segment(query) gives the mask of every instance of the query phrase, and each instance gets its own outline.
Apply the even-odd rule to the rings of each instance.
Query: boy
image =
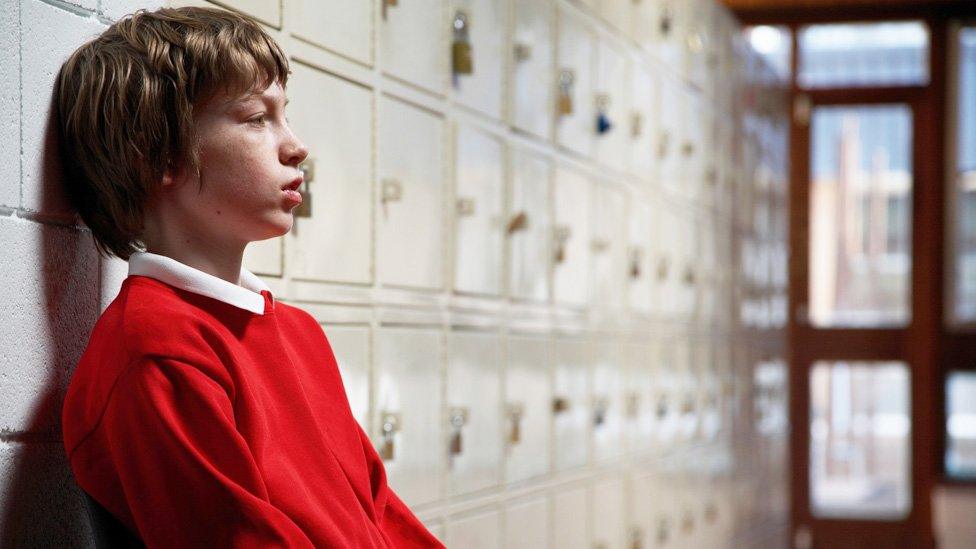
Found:
[[[290,130],[284,112],[288,62],[278,45],[250,18],[215,9],[163,9],[153,12],[140,11],[120,21],[75,52],[62,67],[57,86],[57,110],[67,195],[92,233],[100,254],[128,259],[130,269],[118,295],[99,318],[69,386],[63,408],[64,445],[79,486],[150,547],[442,547],[387,485],[382,461],[352,415],[329,343],[315,319],[296,307],[276,302],[267,285],[240,265],[247,243],[283,235],[291,228],[306,147]]]

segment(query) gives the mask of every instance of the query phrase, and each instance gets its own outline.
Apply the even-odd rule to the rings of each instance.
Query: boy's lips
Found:
[[[303,176],[300,176],[295,179],[283,187],[282,186],[282,190],[288,190],[295,191],[300,187],[303,182]]]

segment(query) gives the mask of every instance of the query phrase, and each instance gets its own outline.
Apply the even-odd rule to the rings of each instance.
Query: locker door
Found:
[[[650,314],[652,310],[653,272],[654,262],[651,243],[655,236],[652,228],[651,209],[650,203],[641,197],[634,197],[629,203],[628,230],[628,246],[626,252],[626,270],[625,277],[627,281],[628,298],[627,302],[632,310],[639,313]]]
[[[616,308],[622,306],[625,290],[626,250],[624,246],[626,226],[625,207],[625,197],[623,193],[603,184],[596,184],[594,188],[594,234],[591,243],[595,302],[601,305]]]
[[[471,74],[456,74],[453,80],[455,95],[458,103],[496,119],[501,119],[503,58],[502,51],[506,34],[505,22],[507,7],[507,2],[503,0],[454,0],[449,16],[455,24],[460,24],[459,14],[463,14],[463,19],[471,49],[472,63],[473,69]]]
[[[549,369],[548,344],[544,338],[521,336],[512,336],[508,338],[505,377],[505,414],[504,441],[506,439],[505,482],[512,483],[543,475],[549,472],[551,447],[550,426],[552,403]]]
[[[626,171],[629,156],[630,102],[628,84],[630,76],[629,60],[625,52],[606,39],[600,39],[597,43],[597,69],[594,84],[594,97],[597,116],[602,115],[609,123],[609,128],[602,131],[595,119],[595,156],[598,162],[615,170]]]
[[[680,274],[679,258],[676,254],[676,234],[679,230],[677,223],[677,216],[671,203],[660,203],[658,210],[658,214],[653,221],[656,226],[656,236],[655,241],[657,249],[654,279],[654,294],[655,312],[661,319],[672,320],[676,318],[678,295],[678,281]]]
[[[585,486],[580,488],[564,489],[555,492],[552,497],[552,547],[563,549],[591,549],[588,539],[587,516],[587,490]]]
[[[656,109],[658,98],[657,76],[637,57],[633,62],[633,69],[631,81],[631,109],[626,131],[629,137],[629,156],[628,169],[634,175],[646,181],[653,181],[657,152],[655,148],[658,132],[657,128],[658,118]],[[644,0],[646,4],[650,0]]]
[[[382,2],[378,33],[379,62],[385,74],[436,93],[443,94],[447,83],[449,55],[448,45],[452,29],[443,0],[412,0],[408,2]]]
[[[459,124],[456,129],[455,235],[455,259],[454,288],[459,292],[492,295],[500,295],[503,236],[502,229],[503,206],[502,201],[503,174],[502,145],[499,139],[466,125]]]
[[[552,34],[554,11],[551,4],[546,0],[521,0],[515,3],[514,44],[512,78],[512,95],[513,123],[518,129],[546,139],[551,137],[554,108],[552,96],[554,78],[552,70],[553,55]]]
[[[307,163],[313,170],[308,179],[307,188],[311,198],[311,218],[296,217],[294,228],[285,238],[286,259],[292,277],[307,280],[368,284],[372,281],[371,157],[372,94],[370,90],[299,63],[292,63],[289,114],[296,133],[304,139],[311,151]]]
[[[610,460],[620,456],[622,452],[623,442],[622,435],[623,405],[621,401],[622,393],[622,355],[618,342],[601,342],[594,345],[593,354],[593,376],[591,400],[591,421],[593,425],[594,453],[594,461]]]
[[[624,486],[621,478],[612,478],[613,479],[599,481],[592,486],[591,512],[593,528],[593,546],[609,549],[625,549],[625,529]]]
[[[549,300],[549,269],[552,253],[552,226],[550,208],[550,193],[552,173],[552,166],[549,160],[524,151],[514,150],[513,155],[513,172],[508,227],[511,274],[509,280],[510,295],[517,299],[543,302]]]
[[[449,485],[451,495],[457,495],[492,487],[500,483],[501,437],[501,425],[499,416],[502,360],[499,338],[496,334],[453,331],[448,336],[447,398],[448,404],[446,429],[448,433]]]
[[[650,53],[676,73],[682,73],[684,68],[686,29],[686,13],[688,0],[657,0],[657,22],[654,26],[653,42]]]
[[[242,263],[245,268],[256,274],[281,277],[283,273],[282,256],[282,244],[283,238],[279,237],[249,243],[245,249]]]
[[[440,116],[389,97],[381,97],[380,102],[377,208],[377,256],[378,278],[382,285],[424,289],[439,289],[442,285],[442,217],[444,197],[443,171],[443,120]]]
[[[624,348],[626,380],[624,384],[625,428],[628,451],[639,459],[651,451],[655,434],[654,399],[656,382],[653,371],[655,347],[648,344],[630,344]]]
[[[681,139],[683,134],[684,114],[685,93],[683,85],[668,73],[662,73],[660,81],[659,122],[657,141],[657,149],[658,183],[667,191],[675,195],[680,195],[681,159]]]
[[[453,548],[476,549],[500,549],[501,534],[500,513],[495,508],[470,514],[450,518],[448,522],[445,545]]]
[[[578,154],[588,157],[592,154],[595,121],[595,112],[592,93],[592,65],[595,46],[593,32],[586,24],[567,9],[560,8],[557,14],[558,28],[557,32],[558,40],[556,68],[557,111],[556,122],[556,139],[558,144]],[[570,97],[572,105],[571,113],[559,114],[558,103],[560,95]]]
[[[529,499],[511,502],[506,505],[505,512],[505,522],[504,545],[505,549],[545,549],[550,547],[549,540],[549,502],[545,496],[536,496]]]
[[[347,396],[354,416],[367,433],[371,432],[369,421],[370,370],[369,365],[369,328],[364,326],[332,326],[327,328],[323,326],[339,367],[345,391]]]
[[[554,206],[555,224],[553,232],[554,242],[553,290],[555,301],[560,304],[580,306],[584,305],[589,301],[590,219],[589,205],[590,201],[591,183],[587,177],[569,168],[558,167],[556,171],[554,195]]]
[[[589,356],[590,350],[587,342],[568,338],[560,338],[553,341],[551,352],[553,363],[553,397],[554,431],[553,464],[556,471],[561,471],[581,467],[587,463],[589,451],[590,413],[587,400],[589,384]]]
[[[367,2],[350,3],[343,0],[286,0],[288,23],[294,35],[302,40],[325,48],[343,56],[368,65],[373,64],[373,54],[371,46],[372,26],[372,5]]]
[[[434,329],[380,327],[375,333],[374,371],[376,387],[374,415],[375,438],[381,457],[388,446],[386,440],[392,440],[392,458],[383,460],[390,485],[407,505],[414,506],[435,501],[441,497],[442,435],[440,356],[441,335]]]
[[[279,2],[270,2],[259,0],[223,0],[221,3],[226,5],[231,8],[251,16],[261,22],[277,28],[281,28],[281,7]]]

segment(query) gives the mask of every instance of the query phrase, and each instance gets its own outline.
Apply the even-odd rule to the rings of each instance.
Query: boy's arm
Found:
[[[140,536],[148,547],[188,547],[205,545],[227,547],[312,547],[312,543],[289,517],[269,503],[266,487],[246,442],[236,429],[232,404],[226,391],[213,379],[194,366],[175,360],[154,357],[140,360],[130,365],[120,378],[109,400],[100,428],[105,429],[110,443],[111,458],[119,476],[127,504]]]
[[[444,548],[443,544],[431,533],[389,486],[386,481],[385,469],[382,461],[368,436],[357,421],[357,425],[369,468],[371,487],[376,513],[382,513],[380,525],[385,534],[397,548]],[[383,502],[384,508],[380,509],[377,504]]]

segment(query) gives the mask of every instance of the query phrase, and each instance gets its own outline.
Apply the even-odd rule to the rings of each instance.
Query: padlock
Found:
[[[459,455],[463,451],[462,442],[462,429],[467,421],[468,415],[468,409],[463,407],[453,407],[450,411],[450,415],[449,419],[451,427],[451,437],[449,445],[449,451],[451,456]]]
[[[522,231],[528,228],[528,216],[525,211],[521,211],[510,219],[506,229],[508,234],[513,234],[516,232]]]
[[[627,416],[631,419],[635,419],[639,416],[640,402],[640,393],[636,392],[632,392],[628,395],[627,400],[626,408]]]
[[[382,460],[389,461],[395,459],[395,435],[400,427],[400,414],[385,412],[381,416],[381,428],[382,442],[379,453]]]
[[[666,129],[662,129],[658,140],[658,144],[657,153],[659,158],[662,159],[666,158],[668,156],[670,147],[670,133]]]
[[[571,229],[567,226],[559,226],[554,228],[554,237],[555,253],[554,262],[558,264],[563,262],[565,260],[566,250],[566,244],[571,234]]]
[[[656,535],[657,541],[660,546],[667,543],[670,537],[670,527],[668,519],[666,517],[662,517],[657,521]]]
[[[608,116],[607,111],[609,107],[610,99],[608,95],[604,93],[596,95],[597,118],[596,121],[596,131],[599,136],[609,132],[614,127]]]
[[[635,246],[630,249],[630,277],[635,280],[639,279],[641,276],[641,266],[643,253],[640,247]]]
[[[669,269],[669,258],[665,256],[658,259],[657,270],[656,274],[659,281],[664,281],[668,277]]]
[[[643,530],[639,527],[631,527],[630,536],[630,549],[643,549]]]
[[[555,397],[552,402],[553,413],[557,414],[564,412],[568,410],[570,405],[568,399],[561,397]]]
[[[608,405],[608,401],[606,397],[599,397],[595,400],[594,407],[594,411],[593,420],[594,426],[598,427],[605,424]]]
[[[301,217],[306,218],[311,217],[312,213],[311,206],[312,201],[308,186],[314,178],[314,159],[307,159],[299,165],[298,169],[303,175],[303,183],[299,186],[298,191],[302,198],[302,202],[291,211],[295,217]]]
[[[666,38],[669,36],[672,29],[672,16],[670,4],[665,3],[662,9],[659,25],[660,34]]]
[[[560,72],[558,79],[557,110],[559,115],[568,115],[572,114],[574,109],[572,92],[575,79],[575,73],[570,69],[565,69]]]
[[[454,32],[454,39],[452,45],[452,66],[454,74],[473,74],[473,66],[472,47],[470,42],[468,29],[469,25],[467,15],[464,11],[458,11],[456,12],[453,24]]]
[[[521,438],[521,419],[524,412],[524,407],[522,403],[510,403],[508,406],[508,414],[510,422],[510,428],[508,440],[509,444],[516,444],[520,442]]]
[[[638,112],[633,112],[631,116],[631,135],[632,139],[638,139],[642,135],[643,129],[643,118],[642,113]]]

